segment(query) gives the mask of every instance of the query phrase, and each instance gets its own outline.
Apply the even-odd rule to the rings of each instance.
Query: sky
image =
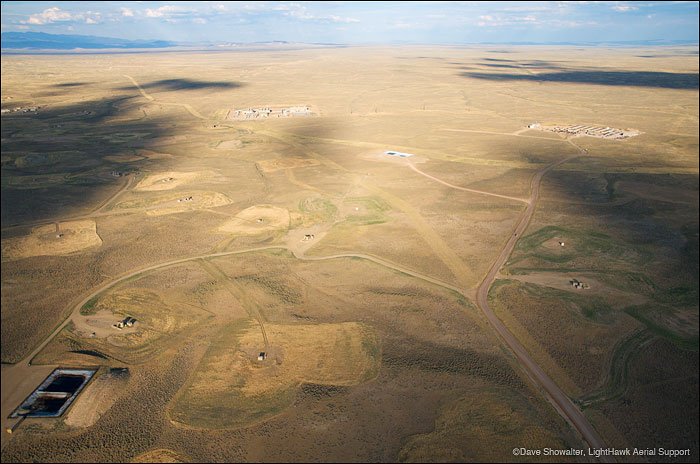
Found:
[[[129,39],[166,40],[181,42],[209,42],[242,43],[280,41],[314,43],[370,44],[377,43],[446,44],[535,42],[540,43],[575,42],[613,42],[651,40],[673,40],[698,41],[698,2],[585,2],[240,2],[210,1],[188,2],[8,2],[2,1],[2,32],[38,32],[89,35]]]

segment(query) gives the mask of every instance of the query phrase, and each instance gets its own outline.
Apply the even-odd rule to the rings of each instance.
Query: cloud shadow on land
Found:
[[[521,81],[574,83],[600,85],[644,87],[697,90],[699,85],[699,73],[676,73],[649,71],[566,71],[535,74],[484,73],[478,72],[463,72],[458,75],[463,77],[495,81]]]
[[[52,87],[60,88],[64,88],[77,87],[82,86],[89,85],[89,83],[81,82],[69,82],[65,83],[56,84]]]
[[[209,88],[222,89],[230,89],[243,87],[245,84],[239,82],[217,81],[203,81],[184,78],[176,78],[174,79],[165,79],[143,84],[142,82],[140,86],[145,89],[160,91],[194,90]],[[120,87],[119,90],[132,90],[133,86],[128,86]]]
[[[506,64],[486,63],[478,63],[479,66],[482,66],[496,68],[513,68],[517,69],[522,67],[520,65],[512,64]]]
[[[3,172],[1,224],[4,228],[83,213],[87,205],[97,204],[123,180],[109,174],[112,170],[124,173],[134,171],[146,166],[151,170],[163,170],[155,165],[168,163],[164,160],[147,160],[119,161],[119,155],[126,159],[142,146],[148,146],[150,140],[177,135],[187,128],[187,124],[168,114],[145,114],[140,108],[144,101],[131,84],[114,90],[122,90],[123,94],[105,98],[59,105],[49,105],[30,115],[20,113],[3,116],[2,132]],[[145,82],[142,88],[166,91],[208,89],[236,89],[246,84],[230,81],[204,81],[186,78],[177,78]],[[76,80],[48,85],[43,88],[66,92],[96,83]]]
[[[484,62],[474,62],[466,63],[450,62],[449,64],[456,66],[460,69],[475,69],[474,66],[493,68],[508,68],[512,69],[529,68],[548,70],[560,70],[565,69],[549,61],[535,60],[526,61],[508,60],[489,58],[483,58]]]
[[[145,166],[153,170],[163,169],[157,166],[165,160],[147,160],[124,162],[109,158],[118,155],[132,155],[135,148],[151,139],[176,135],[179,128],[175,126],[176,120],[169,116],[157,116],[141,117],[133,110],[141,104],[137,97],[118,96],[113,98],[80,102],[68,105],[46,107],[31,115],[17,114],[3,116],[2,139],[3,162],[2,166],[3,180],[0,217],[3,228],[84,213],[86,207],[96,206],[123,183],[125,179],[109,175],[112,170],[125,173],[135,171]],[[134,119],[115,120],[127,110],[131,108]]]

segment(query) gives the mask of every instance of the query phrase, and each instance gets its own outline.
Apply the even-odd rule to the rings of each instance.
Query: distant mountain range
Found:
[[[258,42],[252,43],[212,42],[176,42],[161,40],[132,40],[84,35],[67,35],[36,32],[5,32],[1,34],[0,48],[6,53],[34,53],[44,50],[49,51],[68,52],[76,50],[113,50],[183,48],[220,49],[242,47],[246,48],[269,47],[344,47],[348,45],[332,43],[299,43],[283,41]],[[484,42],[476,44],[460,44],[465,46],[480,45],[504,46],[509,45],[547,45],[592,47],[601,46],[670,46],[697,45],[698,41],[668,40],[640,40],[638,41],[596,42],[554,42],[546,43],[524,42]],[[408,41],[393,44],[396,45],[419,45]]]
[[[698,41],[686,40],[678,40],[656,39],[654,40],[615,41],[577,42],[510,42],[506,43],[500,42],[484,42],[481,44],[496,45],[541,45],[564,46],[583,46],[588,47],[611,46],[673,46],[698,45]]]
[[[132,40],[84,35],[64,35],[34,32],[2,32],[0,36],[0,45],[2,49],[55,50],[96,49],[130,49],[163,48],[173,47],[179,45],[173,42],[161,40],[148,41],[144,40]]]

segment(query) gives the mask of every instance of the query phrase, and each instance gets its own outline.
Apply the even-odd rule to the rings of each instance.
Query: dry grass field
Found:
[[[56,225],[52,224],[36,227],[27,235],[10,238],[2,242],[2,260],[15,260],[38,256],[71,254],[86,249],[100,246],[102,241],[97,233],[94,220],[83,220],[79,221],[70,221]]]
[[[135,463],[173,463],[188,462],[183,460],[176,452],[168,449],[159,448],[141,454],[133,458],[130,462]]]
[[[80,402],[75,405],[65,417],[65,424],[74,427],[87,427],[91,426],[108,410],[116,404],[118,408],[119,401],[128,382],[130,376],[128,368],[114,368],[102,373],[99,377],[90,384],[84,392]]]
[[[60,419],[27,419],[2,442],[2,462],[62,461],[181,462],[222,461],[516,461],[514,446],[586,449],[586,444],[546,400],[474,304],[474,292],[511,236],[528,202],[533,176],[552,163],[586,151],[543,176],[534,214],[490,292],[490,306],[545,372],[573,399],[609,446],[690,448],[689,462],[698,461],[698,48],[436,47],[280,47],[252,52],[149,53],[84,55],[2,55],[2,108],[41,106],[36,113],[2,113],[2,192],[1,346],[3,386],[17,373],[47,365],[99,367],[98,374]],[[561,135],[525,129],[535,120],[544,124],[588,124],[640,130],[643,134],[623,141]],[[230,109],[304,102],[318,110],[319,117],[226,121]],[[129,316],[138,319],[135,327],[120,331],[110,325]],[[577,291],[568,282],[575,278],[592,286]],[[387,149],[413,154],[406,159],[385,155]],[[664,75],[655,82],[650,68]]]
[[[527,399],[499,389],[477,387],[468,390],[468,394],[447,405],[441,412],[431,433],[418,435],[410,438],[399,454],[399,460],[403,462],[547,462],[562,462],[561,457],[546,456],[524,457],[513,457],[512,449],[525,442],[534,449],[566,449],[566,442],[541,425],[533,425],[531,415],[535,412],[529,408]],[[484,446],[488,443],[500,443],[499,446]],[[563,462],[570,461],[565,457]]]
[[[219,231],[234,235],[256,235],[262,232],[281,229],[282,230],[288,230],[290,223],[290,214],[288,210],[270,205],[256,205],[245,209],[237,214],[230,220],[220,226]]]
[[[212,429],[238,427],[260,421],[285,409],[293,402],[295,390],[302,382],[324,385],[351,386],[374,379],[378,372],[381,352],[378,339],[370,329],[353,322],[334,324],[296,324],[290,325],[266,324],[265,330],[269,339],[269,348],[265,346],[259,327],[236,322],[223,328],[214,340],[188,384],[173,404],[170,416],[177,424]],[[261,352],[265,353],[265,359],[257,359]]]
[[[195,183],[201,178],[206,176],[207,172],[162,172],[158,173],[152,174],[140,181],[138,185],[134,187],[134,191],[151,191],[168,190],[173,189],[179,186]]]

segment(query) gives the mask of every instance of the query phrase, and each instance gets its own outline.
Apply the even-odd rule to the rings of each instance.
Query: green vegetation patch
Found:
[[[99,296],[96,296],[87,301],[80,310],[80,314],[85,315],[93,314],[98,311],[97,307],[97,304],[99,300]]]
[[[568,310],[573,314],[589,321],[604,324],[610,324],[614,322],[612,316],[614,312],[611,306],[602,297],[588,294],[579,294],[533,284],[504,279],[498,279],[490,289],[489,296],[489,301],[498,301],[502,286],[508,286],[533,298],[560,302],[560,306],[564,309]]]
[[[69,183],[70,179],[67,173],[58,173],[54,174],[39,174],[31,176],[2,176],[2,188],[23,189],[36,189],[56,186]]]
[[[569,292],[527,283],[507,281],[495,286],[489,295],[490,303],[496,314],[530,352],[537,363],[564,388],[567,393],[575,397],[598,387],[607,375],[609,367],[609,355],[619,340],[638,327],[636,323],[612,309],[602,297],[589,294]]]
[[[351,212],[346,217],[342,224],[351,225],[368,225],[381,224],[386,222],[391,218],[385,213],[391,209],[390,205],[379,198],[373,197],[363,197],[359,198],[346,199],[344,203]]]
[[[697,351],[699,346],[698,330],[697,307],[683,309],[657,303],[646,303],[646,304],[625,308],[625,312],[644,324],[650,332],[654,333],[670,341],[683,349]]]
[[[605,283],[615,288],[626,291],[645,295],[654,300],[665,305],[681,307],[697,305],[698,299],[698,285],[684,285],[668,288],[664,288],[660,286],[650,277],[642,273],[636,272],[617,271],[613,272],[602,272],[596,278]]]
[[[630,358],[627,370],[626,386],[622,394],[594,404],[585,411],[587,416],[593,418],[592,424],[600,430],[596,412],[604,415],[606,421],[620,433],[628,443],[641,448],[651,448],[662,445],[665,449],[690,449],[690,455],[684,458],[676,459],[660,456],[656,462],[698,462],[698,391],[698,351],[685,350],[661,337],[654,337],[636,346]]]
[[[619,399],[625,394],[629,386],[630,368],[630,364],[634,357],[641,349],[646,344],[655,336],[647,330],[642,330],[632,334],[630,337],[621,341],[616,347],[610,365],[610,371],[602,387],[575,400],[578,405],[583,408],[587,408],[593,405],[614,399]]]
[[[517,244],[510,260],[510,267],[530,257],[538,258],[547,262],[555,264],[568,263],[580,257],[588,258],[598,256],[604,258],[605,262],[615,261],[638,265],[646,264],[651,258],[651,254],[646,251],[632,245],[616,241],[606,234],[584,231],[579,231],[556,226],[545,226],[537,231],[522,237]],[[565,247],[559,246],[558,241],[565,242]],[[548,243],[549,247],[544,244],[555,240],[557,243]]]
[[[31,153],[19,156],[14,159],[14,166],[21,169],[37,167],[52,166],[60,163],[63,170],[69,167],[93,166],[100,163],[98,161],[92,160],[87,154],[80,151],[56,151],[48,153]]]
[[[300,200],[298,205],[299,211],[312,215],[320,222],[324,222],[333,221],[337,216],[338,212],[336,206],[328,199],[320,197],[311,197]]]

